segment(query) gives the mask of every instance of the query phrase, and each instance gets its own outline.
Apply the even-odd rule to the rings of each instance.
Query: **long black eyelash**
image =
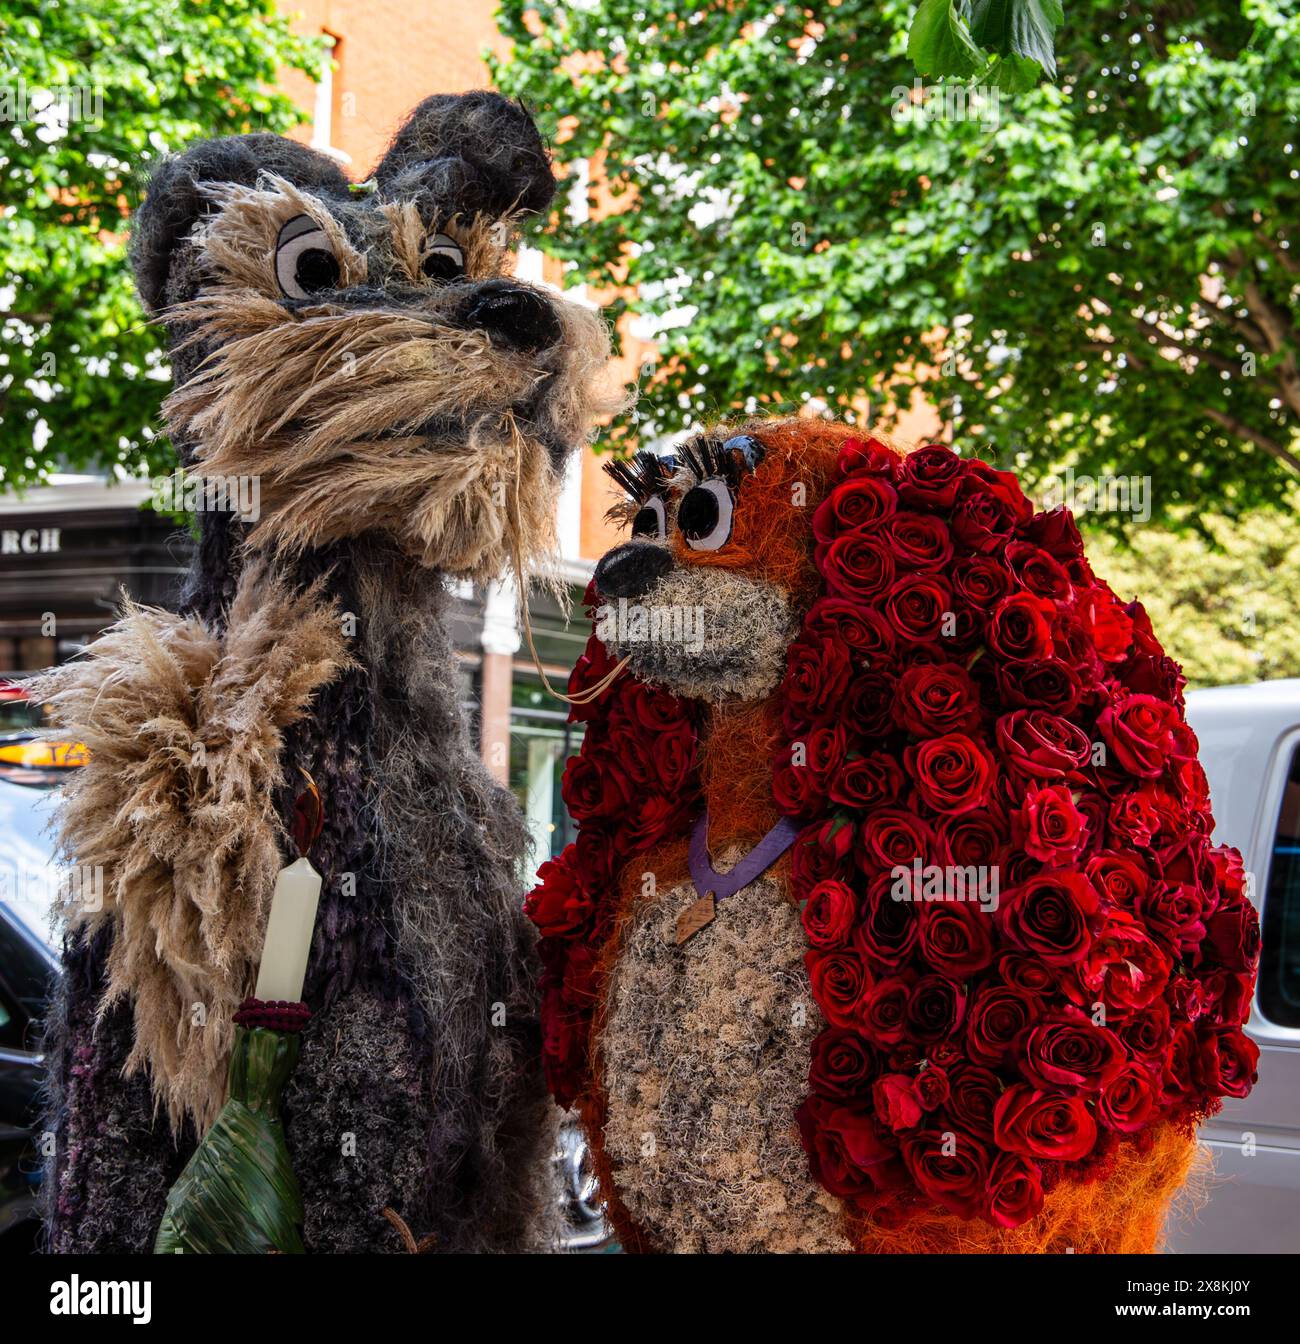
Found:
[[[627,500],[615,504],[607,513],[607,518],[614,523],[628,523],[653,495],[665,492],[678,467],[678,460],[673,456],[661,456],[648,450],[640,450],[630,458],[613,460],[604,464],[603,469],[627,494]]]
[[[630,501],[639,508],[654,494],[663,492],[677,469],[677,460],[671,456],[661,456],[648,450],[640,450],[630,458],[614,460],[604,464],[604,470],[627,494]]]
[[[744,476],[751,473],[762,459],[762,444],[746,435],[733,435],[723,439],[713,436],[702,436],[681,446],[681,452],[687,466],[699,481],[714,477],[723,479],[734,491]],[[732,445],[739,445],[745,445],[741,450]]]

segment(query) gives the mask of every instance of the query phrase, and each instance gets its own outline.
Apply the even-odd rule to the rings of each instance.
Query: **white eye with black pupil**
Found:
[[[690,549],[703,551],[719,550],[731,535],[734,501],[728,485],[722,479],[712,478],[702,482],[687,492],[678,506],[677,524]]]
[[[328,235],[311,216],[303,214],[295,217],[282,226],[277,237],[275,256],[275,275],[281,291],[289,298],[305,300],[323,291],[338,287],[340,268]]]
[[[464,259],[462,250],[456,242],[447,235],[440,233],[435,235],[427,242],[421,261],[421,272],[426,277],[443,281],[449,281],[460,278],[464,272]]]
[[[642,506],[635,516],[632,523],[632,536],[660,540],[665,539],[667,534],[667,521],[664,500],[659,495],[652,495]]]

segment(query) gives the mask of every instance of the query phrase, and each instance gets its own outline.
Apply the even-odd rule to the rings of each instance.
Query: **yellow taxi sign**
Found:
[[[71,768],[83,766],[88,760],[87,747],[78,742],[50,741],[35,740],[23,742],[0,744],[0,764],[30,768]]]

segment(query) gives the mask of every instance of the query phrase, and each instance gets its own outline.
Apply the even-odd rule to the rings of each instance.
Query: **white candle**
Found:
[[[300,1001],[312,941],[322,878],[304,856],[278,872],[254,997],[264,1001]]]

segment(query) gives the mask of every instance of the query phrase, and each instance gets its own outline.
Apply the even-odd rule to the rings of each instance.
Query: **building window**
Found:
[[[1293,752],[1281,804],[1273,845],[1263,909],[1262,952],[1258,984],[1259,1006],[1265,1017],[1278,1025],[1290,1028],[1300,1028],[1300,747]]]
[[[524,812],[534,844],[528,871],[560,852],[575,837],[574,828],[561,797],[561,782],[566,761],[581,748],[582,725],[568,723],[567,707],[550,697],[537,677],[516,671],[512,691],[510,738],[510,786]]]

